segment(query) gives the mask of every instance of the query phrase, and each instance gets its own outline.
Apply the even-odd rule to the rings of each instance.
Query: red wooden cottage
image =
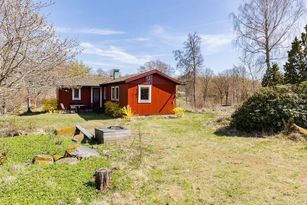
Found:
[[[99,87],[96,85],[85,85],[72,88],[65,88],[59,89],[59,106],[61,102],[64,106],[72,108],[75,106],[79,108],[85,107],[94,109],[98,106],[103,109],[104,102],[109,101],[118,102],[122,106],[130,105],[134,114],[139,115],[170,114],[172,114],[176,104],[176,85],[180,84],[177,80],[157,70],[153,70],[131,76],[119,77],[119,71],[115,70],[113,74],[113,79],[105,82],[101,82]]]
[[[74,78],[67,81],[63,83],[61,87],[57,89],[58,107],[59,109],[76,110],[80,109],[81,110],[91,110],[98,111],[103,108],[102,90],[103,91],[102,87],[100,85],[102,82],[111,80],[102,77],[92,76],[86,76],[81,78]]]

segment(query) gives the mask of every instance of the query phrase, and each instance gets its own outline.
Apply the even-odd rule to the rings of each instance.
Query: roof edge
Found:
[[[181,83],[175,79],[160,71],[156,69],[148,71],[129,77],[126,79],[120,80],[113,82],[108,82],[100,84],[101,85],[106,85],[120,83],[128,83],[139,79],[149,75],[156,74],[157,74],[173,82],[178,85],[182,85],[182,83]]]

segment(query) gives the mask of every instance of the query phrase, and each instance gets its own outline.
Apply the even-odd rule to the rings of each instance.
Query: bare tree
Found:
[[[218,75],[212,79],[212,81],[214,84],[218,92],[217,95],[218,93],[217,97],[219,98],[221,106],[223,104],[224,92],[224,77],[220,74]]]
[[[45,17],[40,14],[40,10],[49,4],[39,2],[37,3],[31,0],[7,0],[0,3],[0,87],[0,91],[10,89],[20,89],[25,88],[30,91],[33,88],[52,83],[55,79],[61,78],[64,75],[58,74],[56,77],[49,74],[58,66],[73,58],[76,53],[76,44],[73,42],[66,39],[60,40],[57,36],[53,27],[48,24]],[[2,101],[6,100],[4,96],[1,100]]]
[[[177,67],[182,70],[183,75],[187,79],[186,81],[191,85],[192,83],[193,91],[193,107],[196,108],[196,79],[201,67],[202,67],[203,63],[203,58],[201,52],[201,38],[196,34],[198,33],[188,34],[188,38],[184,43],[184,49],[182,50],[178,50],[174,51],[175,59],[175,60],[179,62],[177,63]]]
[[[230,69],[228,70],[226,70],[220,73],[212,80],[216,87],[218,91],[218,97],[219,95],[221,106],[223,103],[223,99],[225,95],[225,104],[228,105],[229,105],[229,97],[231,85],[232,77],[231,79],[232,74],[232,70]]]
[[[213,70],[212,70],[209,68],[205,68],[201,73],[202,77],[203,93],[203,100],[204,104],[206,104],[207,96],[208,98],[209,85],[210,81],[211,81],[214,74]]]
[[[253,83],[252,82],[253,94],[256,90],[256,85],[259,80],[260,82],[261,77],[261,75],[262,77],[264,72],[263,71],[264,69],[263,64],[256,62],[258,61],[251,56],[246,55],[246,52],[240,59],[242,63],[242,65],[248,73]]]
[[[100,68],[99,67],[96,71],[96,74],[99,76],[108,76],[107,72]]]
[[[279,58],[279,51],[283,48],[283,44],[287,39],[289,34],[304,12],[304,4],[303,0],[249,0],[239,7],[238,14],[232,14],[234,25],[234,29],[237,35],[236,42],[239,47],[243,49],[243,53],[248,57],[255,58],[258,65],[265,65],[267,70],[271,66],[271,62]]]
[[[165,63],[159,60],[153,60],[148,62],[146,62],[143,67],[142,65],[138,70],[140,72],[144,72],[146,71],[155,69],[160,71],[164,73],[169,75],[173,75],[175,71],[175,70],[172,66]]]
[[[243,66],[235,66],[230,70],[231,84],[232,102],[233,104],[237,104],[247,99],[249,91],[250,84],[250,80],[248,80],[246,68]]]

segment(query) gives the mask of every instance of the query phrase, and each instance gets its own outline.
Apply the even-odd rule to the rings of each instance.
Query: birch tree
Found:
[[[201,52],[201,38],[196,34],[198,33],[188,34],[188,39],[184,42],[184,46],[183,50],[178,50],[174,51],[175,59],[177,62],[177,67],[181,70],[183,75],[186,79],[187,84],[188,87],[192,86],[193,100],[193,107],[196,108],[196,79],[203,64],[203,58]]]
[[[246,55],[257,59],[258,65],[259,66],[265,65],[266,69],[269,69],[273,61],[278,59],[282,56],[280,52],[284,47],[283,43],[288,39],[289,35],[304,12],[304,0],[249,0],[240,6],[237,13],[232,13],[234,28],[237,36],[236,41],[237,45],[241,48]]]

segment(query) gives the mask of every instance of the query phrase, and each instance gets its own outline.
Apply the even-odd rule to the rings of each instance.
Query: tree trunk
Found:
[[[196,73],[194,73],[194,83],[193,96],[194,104],[193,102],[194,106],[194,109],[196,109]]]
[[[226,101],[226,105],[230,104],[229,103],[228,101],[229,99],[229,93],[227,92],[225,93]]]
[[[266,0],[265,3],[266,4],[265,8],[264,19],[265,17],[264,22],[264,29],[265,45],[265,61],[267,69],[267,71],[270,67],[270,44],[269,46],[270,42],[269,31],[269,16],[268,5],[268,1]]]
[[[6,114],[6,100],[5,95],[0,89],[0,115],[5,114]]]
[[[31,109],[31,98],[29,89],[27,89],[27,113],[31,113],[32,112]]]
[[[27,113],[31,113],[32,112],[31,109],[31,99],[30,95],[28,95],[27,100]]]
[[[185,85],[185,102],[187,106],[188,104],[188,93],[187,95],[188,91],[187,85]]]
[[[103,191],[107,189],[108,188],[110,188],[111,184],[111,172],[113,172],[109,169],[101,168],[97,170],[96,169],[95,178],[96,189]]]
[[[204,105],[205,107],[206,103],[208,93],[207,88],[205,88],[203,98]]]

